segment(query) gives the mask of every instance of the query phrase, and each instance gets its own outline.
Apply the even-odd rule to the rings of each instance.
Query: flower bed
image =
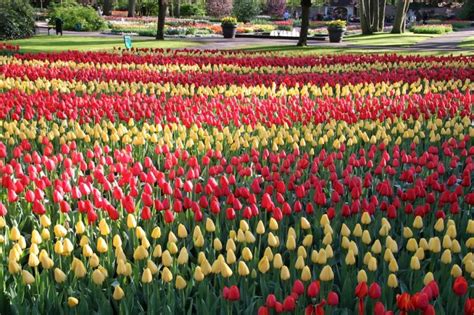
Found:
[[[0,57],[0,249],[1,313],[70,312],[179,314],[238,313],[358,314],[417,313],[473,314],[474,243],[474,194],[471,186],[474,175],[473,118],[474,56],[441,57],[384,55],[285,56],[234,51],[168,50],[148,49],[109,52],[17,54],[17,47],[0,46],[10,54]]]
[[[453,26],[450,24],[428,24],[426,25],[414,25],[410,27],[410,31],[414,33],[421,34],[441,34],[451,32],[453,31]]]

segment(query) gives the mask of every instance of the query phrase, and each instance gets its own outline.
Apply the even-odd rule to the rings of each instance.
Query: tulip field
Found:
[[[262,52],[151,49],[21,54],[16,46],[0,44],[0,314],[275,314],[461,314],[474,315],[474,56],[363,55],[285,56]]]

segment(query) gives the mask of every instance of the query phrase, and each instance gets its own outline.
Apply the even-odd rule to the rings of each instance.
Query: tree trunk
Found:
[[[409,4],[409,0],[398,0],[396,14],[393,26],[391,33],[398,34],[400,34],[404,32],[405,28],[405,24],[407,8]]]
[[[371,0],[370,6],[370,10],[371,20],[370,18],[371,24],[371,28],[372,32],[378,32],[379,6],[379,0]]]
[[[103,15],[108,16],[112,15],[111,14],[112,8],[112,0],[104,0],[103,5]]]
[[[301,0],[302,15],[301,16],[301,25],[299,41],[298,40],[297,46],[306,46],[307,44],[307,40],[309,25],[309,16],[311,4],[311,0]]]
[[[167,4],[166,0],[158,0],[158,22],[156,39],[159,40],[164,40],[164,32],[165,20],[166,16]]]
[[[179,18],[180,16],[180,0],[174,0],[173,9],[173,13],[174,17]]]
[[[379,16],[378,23],[378,30],[379,32],[383,32],[384,31],[385,19],[385,9],[387,0],[379,0],[379,11],[378,18]]]
[[[371,19],[370,12],[371,14],[370,7],[370,0],[360,0],[359,5],[360,3],[359,11],[359,15],[360,17],[362,34],[367,35],[373,34],[372,33],[372,28]]]
[[[128,17],[133,17],[135,16],[136,0],[128,0]]]

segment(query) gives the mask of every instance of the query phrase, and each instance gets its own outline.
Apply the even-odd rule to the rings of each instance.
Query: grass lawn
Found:
[[[460,48],[463,49],[467,49],[474,50],[474,36],[472,36],[467,38],[457,46]]]
[[[409,32],[402,34],[380,33],[376,33],[372,35],[356,35],[346,36],[343,41],[354,45],[367,46],[387,46],[385,47],[396,46],[407,47],[422,41],[439,35],[435,34],[416,34]]]
[[[96,50],[106,50],[111,49],[114,47],[124,47],[123,39],[120,37],[89,37],[71,36],[41,35],[26,39],[9,41],[9,43],[20,45],[21,52],[36,52],[57,51],[72,50],[89,51]],[[133,39],[133,47],[138,48],[185,48],[189,46],[195,46],[200,44],[190,41],[168,40],[162,41],[158,41],[151,39]]]

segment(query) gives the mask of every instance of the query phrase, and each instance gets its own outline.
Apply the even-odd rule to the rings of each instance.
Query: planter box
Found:
[[[236,32],[237,27],[234,25],[221,25],[224,38],[229,38],[227,39],[234,38],[235,38]]]
[[[337,43],[341,42],[345,31],[346,31],[346,28],[336,28],[328,27],[329,41],[332,42]]]

